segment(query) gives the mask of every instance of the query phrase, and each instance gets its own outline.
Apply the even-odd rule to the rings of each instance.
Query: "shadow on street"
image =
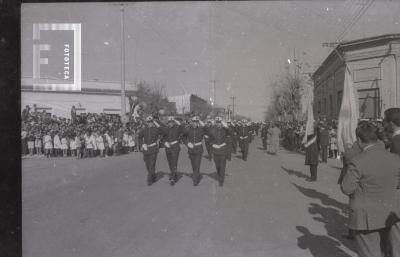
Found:
[[[341,243],[327,236],[321,235],[316,235],[311,233],[306,227],[302,226],[296,226],[296,229],[302,234],[297,240],[298,247],[302,249],[308,249],[313,257],[352,257],[341,249],[340,248]]]
[[[309,178],[309,176],[308,176],[303,173],[299,171],[294,170],[285,168],[286,167],[281,166],[282,169],[290,175],[294,175],[300,178],[305,179]]]

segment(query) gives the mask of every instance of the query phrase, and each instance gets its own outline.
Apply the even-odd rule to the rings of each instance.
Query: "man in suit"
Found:
[[[225,174],[226,162],[227,156],[230,151],[230,146],[227,141],[228,140],[228,136],[232,136],[233,134],[226,123],[222,121],[222,117],[216,117],[215,122],[216,120],[216,126],[206,132],[211,138],[212,142],[214,162],[216,167],[219,184],[219,186],[223,186]]]
[[[389,129],[392,134],[390,142],[390,151],[399,155],[400,155],[400,108],[391,108],[387,110],[386,110],[384,114],[385,114],[385,123],[387,124],[387,128]]]
[[[328,152],[329,140],[329,132],[325,124],[322,124],[320,127],[318,135],[319,139],[318,139],[320,151],[321,151],[321,158],[323,163],[327,163]]]
[[[155,169],[156,165],[156,161],[159,150],[158,139],[161,134],[160,125],[154,120],[152,116],[148,116],[146,119],[146,125],[139,133],[139,140],[142,145],[143,158],[148,172],[147,181],[148,186],[151,186],[155,182],[156,178],[156,174]]]
[[[366,122],[359,125],[356,130],[357,139],[362,150],[362,152],[352,158],[349,164],[341,185],[343,193],[350,196],[350,210],[348,226],[353,230],[358,253],[360,257],[383,257],[389,243],[392,257],[400,257],[400,208],[398,196],[400,186],[399,182],[400,172],[400,160],[399,156],[388,152],[378,143],[378,139],[376,133],[376,128],[373,124]]]
[[[183,133],[183,128],[180,122],[173,117],[168,117],[168,121],[167,126],[162,128],[163,138],[165,149],[166,154],[170,170],[170,184],[173,185],[177,182],[177,168],[180,149],[179,141]]]
[[[205,134],[206,129],[204,127],[204,123],[200,120],[198,116],[194,116],[191,120],[191,124],[186,128],[184,133],[185,139],[185,144],[188,148],[188,152],[192,167],[193,173],[193,185],[196,186],[199,184],[200,178],[200,167],[202,155],[204,151],[202,142]]]

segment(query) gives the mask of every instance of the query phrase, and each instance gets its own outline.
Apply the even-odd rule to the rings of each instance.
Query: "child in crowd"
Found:
[[[113,144],[113,142],[112,138],[109,134],[109,132],[110,131],[106,130],[104,135],[105,139],[105,156],[108,157],[110,155]]]
[[[93,147],[91,137],[91,132],[89,131],[87,131],[84,136],[85,148],[85,155],[84,153],[85,158],[90,157],[94,156],[93,155]]]
[[[71,155],[71,157],[75,157],[76,155],[77,148],[76,146],[76,142],[74,137],[72,134],[72,136],[68,138],[69,144]]]
[[[62,133],[61,143],[61,147],[63,155],[63,157],[67,157],[68,153],[68,143],[65,132],[63,135]]]
[[[129,150],[129,135],[127,130],[126,129],[123,133],[122,144],[122,149],[123,153],[127,153]]]
[[[54,136],[53,141],[54,156],[57,157],[60,155],[61,147],[61,142],[58,131],[56,131]]]
[[[29,155],[31,155],[31,157],[34,153],[34,144],[35,138],[33,134],[33,132],[29,132],[27,137],[28,147]]]
[[[36,135],[35,136],[35,142],[36,154],[41,155],[42,155],[42,136],[40,131],[37,131]]]
[[[97,149],[99,150],[100,156],[100,157],[104,157],[104,149],[105,149],[103,136],[99,133],[98,135],[96,132],[95,136],[96,134],[96,141]]]
[[[53,149],[53,145],[51,135],[49,130],[46,131],[46,132],[43,140],[45,148],[45,154],[47,158],[51,157]]]
[[[76,151],[77,157],[78,159],[82,158],[82,137],[81,133],[77,133],[75,137]]]
[[[129,134],[128,140],[129,152],[135,151],[134,150],[136,144],[135,143],[135,135],[133,131],[132,130]]]

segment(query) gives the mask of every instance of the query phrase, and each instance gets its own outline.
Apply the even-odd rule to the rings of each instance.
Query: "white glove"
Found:
[[[148,149],[147,144],[143,144],[142,147],[146,152]]]
[[[189,148],[193,149],[194,145],[190,142],[189,141],[188,146]]]
[[[165,142],[164,145],[168,148],[170,148],[170,144],[167,142]]]
[[[224,127],[227,128],[228,128],[228,126],[226,122],[224,121],[221,122]]]
[[[200,126],[203,127],[205,126],[204,122],[200,120],[199,119]]]
[[[221,148],[215,144],[211,145],[215,148]]]
[[[174,119],[174,120],[177,124],[178,125],[180,126],[181,124],[178,120]]]

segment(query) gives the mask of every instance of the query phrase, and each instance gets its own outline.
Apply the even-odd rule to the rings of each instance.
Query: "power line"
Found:
[[[338,37],[338,41],[341,41],[354,26],[360,19],[365,13],[368,9],[373,3],[376,0],[369,0],[369,1],[365,3],[353,20]]]

